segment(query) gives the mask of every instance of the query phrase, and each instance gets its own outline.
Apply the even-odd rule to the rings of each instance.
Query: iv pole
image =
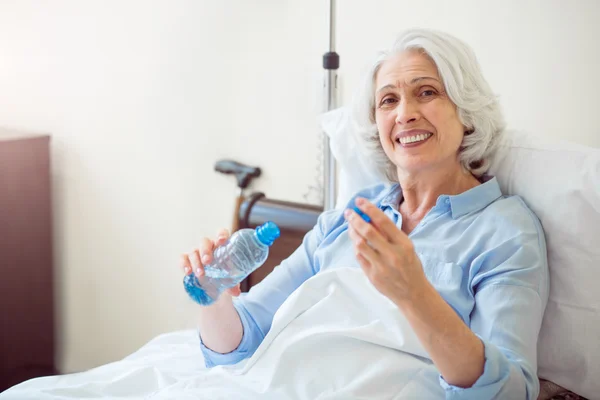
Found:
[[[329,51],[323,55],[323,67],[325,70],[324,86],[325,90],[325,111],[329,111],[337,108],[337,71],[339,67],[339,56],[335,51],[335,22],[336,0],[329,0]],[[324,194],[323,199],[324,203],[323,206],[324,210],[329,210],[334,208],[336,195],[336,168],[335,161],[330,148],[329,137],[325,134],[323,135],[324,145],[324,165],[323,184]]]

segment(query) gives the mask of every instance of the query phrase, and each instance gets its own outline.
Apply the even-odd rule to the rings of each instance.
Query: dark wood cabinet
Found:
[[[49,144],[49,136],[28,135],[0,129],[0,391],[33,377],[56,374],[55,361],[54,283],[52,236],[51,187]]]

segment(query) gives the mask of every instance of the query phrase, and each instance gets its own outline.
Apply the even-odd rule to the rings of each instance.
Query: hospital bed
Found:
[[[576,393],[590,399],[600,399],[600,295],[596,289],[600,270],[600,184],[600,150],[542,139],[537,136],[521,132],[511,132],[492,165],[492,174],[497,175],[504,193],[521,195],[539,217],[547,234],[549,261],[551,272],[551,295],[540,336],[539,353],[540,399],[580,399]],[[211,386],[210,373],[204,368],[196,331],[186,330],[160,335],[124,359],[82,373],[33,379],[0,394],[0,399],[79,399],[83,398],[164,399],[272,398],[266,395],[255,397],[240,387]],[[245,293],[258,283],[299,245],[305,233],[314,225],[319,214],[325,209],[339,207],[352,193],[373,182],[360,157],[341,135],[348,137],[348,110],[336,107],[334,89],[336,62],[331,50],[325,58],[326,78],[329,88],[327,111],[320,122],[325,135],[324,201],[322,206],[273,199],[261,192],[245,193],[252,179],[260,179],[260,168],[237,163],[233,160],[223,160],[214,167],[218,171],[236,176],[240,192],[234,211],[233,230],[260,225],[269,220],[276,222],[282,229],[282,236],[273,247],[267,262],[241,284]],[[338,183],[335,175],[336,162],[340,172]],[[334,12],[329,12],[333,27]],[[311,382],[299,383],[310,387]]]
[[[600,236],[600,150],[567,143],[548,140],[522,132],[510,132],[507,141],[492,163],[492,172],[498,179],[505,193],[519,193],[532,207],[541,220],[547,235],[549,263],[551,274],[551,293],[540,336],[538,351],[538,369],[541,385],[540,399],[600,399],[600,386],[598,382],[600,322],[598,305],[600,295],[596,289],[600,252],[596,242]],[[204,367],[196,330],[184,330],[158,336],[132,354],[119,361],[76,374],[38,378],[23,383],[0,394],[0,399],[37,399],[42,400],[96,398],[135,399],[284,399],[289,397],[264,393],[257,396],[238,383],[224,381],[226,370],[219,367],[208,370]],[[272,251],[266,264],[244,282],[246,291],[255,285],[275,266],[295,249],[304,234],[314,223],[321,210],[319,206],[272,199],[259,192],[241,193],[236,207],[235,228],[253,227],[271,219],[282,226],[282,239]],[[317,398],[301,391],[313,386],[315,382],[303,382],[298,374],[304,365],[319,369],[319,361],[309,354],[298,354],[287,367],[280,365],[276,359],[268,359],[256,371],[270,372],[270,382],[296,384],[290,389],[302,399]],[[360,179],[351,168],[357,164],[345,164],[343,154],[335,154],[343,173]],[[343,118],[344,108],[327,113],[329,122]],[[318,397],[334,399],[366,398],[347,393],[340,397]],[[324,123],[324,129],[335,142],[336,131]],[[361,358],[361,352],[344,358],[343,363],[350,363],[355,358]],[[355,189],[349,188],[348,193],[339,192],[340,202]],[[361,368],[368,370],[378,363],[373,363]],[[379,308],[376,304],[369,312]]]

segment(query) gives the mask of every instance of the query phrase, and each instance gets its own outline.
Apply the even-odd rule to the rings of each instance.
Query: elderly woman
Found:
[[[213,305],[200,310],[201,344],[207,365],[232,364],[252,355],[270,329],[274,314],[287,297],[304,282],[334,264],[354,265],[361,268],[376,289],[393,302],[406,318],[440,374],[439,382],[449,399],[535,399],[539,392],[536,358],[537,339],[548,296],[548,274],[544,234],[538,220],[519,197],[504,197],[495,178],[486,175],[490,159],[503,131],[503,121],[497,100],[483,77],[475,57],[469,47],[451,35],[425,30],[410,30],[401,35],[390,50],[379,57],[370,69],[352,112],[363,148],[381,172],[382,184],[362,191],[349,204],[345,211],[334,210],[324,213],[298,249],[261,283],[242,298],[231,301],[240,289],[232,289]],[[205,238],[197,250],[183,257],[183,266],[187,273],[203,274],[202,265],[210,262],[213,248],[226,240],[228,232],[224,231],[215,242]],[[370,224],[350,209],[355,205],[371,219]]]

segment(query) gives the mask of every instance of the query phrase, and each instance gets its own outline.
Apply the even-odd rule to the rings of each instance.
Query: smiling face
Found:
[[[375,78],[375,118],[381,144],[388,158],[396,165],[399,174],[415,174],[426,170],[435,169],[447,172],[449,168],[460,168],[458,152],[461,145],[465,129],[460,121],[456,107],[448,97],[436,66],[428,56],[417,50],[411,50],[397,54],[382,64]]]

